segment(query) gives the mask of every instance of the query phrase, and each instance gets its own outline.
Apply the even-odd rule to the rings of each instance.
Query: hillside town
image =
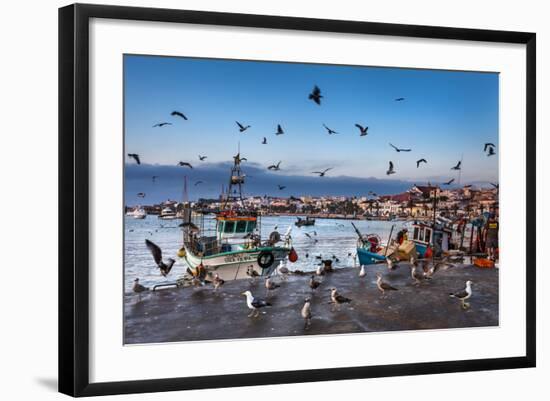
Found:
[[[411,219],[420,220],[433,218],[433,211],[435,206],[437,216],[452,218],[477,216],[487,211],[494,211],[498,209],[498,185],[491,188],[479,188],[469,185],[454,189],[446,189],[433,185],[413,185],[410,189],[402,193],[390,195],[379,195],[370,191],[368,196],[354,197],[338,196],[323,196],[317,197],[309,196],[289,197],[263,196],[249,196],[244,198],[245,207],[265,215],[305,215],[319,218],[368,219],[390,220],[395,219]],[[180,201],[168,200],[159,204],[141,206],[148,214],[173,216],[179,212],[183,205]],[[191,202],[191,206],[195,208],[216,210],[222,206],[224,199],[223,195],[216,199],[200,199],[195,202]],[[127,206],[127,211],[137,206]]]

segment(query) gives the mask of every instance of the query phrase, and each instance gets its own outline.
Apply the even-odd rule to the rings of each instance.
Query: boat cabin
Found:
[[[415,223],[413,226],[412,240],[415,244],[417,252],[421,258],[425,257],[426,250],[431,247],[433,252],[438,256],[442,252],[450,250],[450,239],[453,231],[447,228],[429,225],[422,223]]]
[[[255,231],[257,227],[257,218],[254,216],[217,216],[217,225],[216,230],[219,239],[228,239],[239,238],[241,239]]]

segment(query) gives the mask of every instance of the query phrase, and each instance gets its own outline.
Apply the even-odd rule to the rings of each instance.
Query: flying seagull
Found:
[[[188,167],[192,169],[193,168],[191,164],[187,162],[178,161],[178,166],[185,167],[187,166]]]
[[[241,294],[246,296],[246,300],[248,308],[252,311],[248,316],[249,317],[255,317],[259,316],[260,312],[259,309],[260,309],[267,306],[271,306],[272,305],[268,302],[262,299],[253,297],[252,293],[250,291],[246,291]]]
[[[409,149],[399,148],[394,145],[390,143],[388,144],[396,150],[396,152],[409,152],[411,151],[410,147]]]
[[[450,169],[452,170],[461,170],[461,160],[460,162],[459,160],[455,166]]]
[[[200,161],[204,161],[207,157],[208,156],[201,156],[199,153],[198,157]]]
[[[310,327],[312,315],[311,310],[311,303],[309,298],[305,298],[304,304],[301,310],[301,315],[305,322],[304,329],[305,330],[306,330]]]
[[[280,190],[284,190],[286,187],[287,186],[278,185],[278,189]]]
[[[329,135],[336,134],[337,134],[339,133],[331,129],[323,123],[323,126],[327,131]]]
[[[452,297],[460,299],[461,303],[463,309],[467,309],[470,305],[464,301],[470,298],[472,294],[472,291],[471,286],[472,282],[473,281],[469,280],[467,281],[466,282],[466,287],[462,290],[458,291],[454,293],[450,293],[449,296]]]
[[[152,181],[153,183],[157,181],[155,180],[160,177],[158,176],[154,175],[150,178],[152,178]]]
[[[491,185],[496,189],[498,190],[499,188],[499,184],[497,183],[498,184],[492,183],[489,184]]]
[[[388,291],[397,291],[397,289],[389,284],[389,283],[383,281],[380,273],[378,273],[376,274],[377,278],[377,286],[380,291],[381,291],[383,296],[385,296],[385,292]]]
[[[247,159],[243,157],[240,157],[240,153],[236,154],[238,155],[233,156],[234,160],[236,164],[240,164],[241,161],[247,161]]]
[[[281,162],[280,160],[277,164],[275,164],[268,166],[268,170],[278,171],[280,170],[280,166]]]
[[[171,115],[173,116],[177,116],[183,118],[184,120],[188,120],[188,119],[182,112],[176,111],[172,111]]]
[[[277,132],[276,130],[275,135],[280,135],[284,134],[284,131],[280,124],[278,124],[277,127]]]
[[[139,192],[138,194],[137,192],[137,196],[141,198],[143,198],[147,195],[143,192]]]
[[[489,147],[489,153],[488,151],[487,156],[492,156],[496,154],[496,152],[495,152],[493,147]]]
[[[266,137],[263,137],[262,145],[263,144],[267,144],[267,140]]]
[[[426,159],[423,158],[416,161],[417,168],[419,167],[420,163],[427,163]]]
[[[161,274],[165,277],[169,274],[175,262],[175,260],[169,257],[166,264],[162,259],[162,252],[159,246],[147,239],[145,241],[147,247],[151,253],[155,262],[160,270]]]
[[[328,168],[322,171],[317,171],[311,173],[313,174],[319,174],[319,177],[324,177],[327,172],[333,168]]]
[[[404,97],[401,97],[397,98],[394,100],[400,102],[398,101],[403,101],[406,99]]]
[[[485,143],[484,146],[484,152],[487,152],[487,149],[491,147],[494,147],[492,148],[496,147],[496,145],[492,143]]]
[[[455,181],[454,177],[453,179],[452,179],[448,181],[443,183],[443,185],[449,185]]]
[[[129,153],[128,156],[129,157],[134,159],[139,166],[141,164],[139,155],[134,153]]]
[[[394,166],[392,161],[389,161],[389,167],[386,173],[388,175],[394,174],[396,173],[394,169]]]
[[[344,303],[351,303],[352,300],[338,293],[336,288],[331,288],[331,302],[333,303],[333,307],[335,307],[335,305],[338,309],[340,305]]]
[[[203,181],[199,180],[200,181],[196,181],[194,184],[194,186],[195,186],[199,185],[203,183]]]
[[[240,123],[237,121],[235,121],[239,128],[239,131],[242,132],[246,131],[247,129],[251,127],[250,125],[244,126]]]
[[[364,127],[361,125],[357,123],[355,125],[360,131],[360,136],[365,136],[369,133],[367,132],[369,127],[368,126]]]
[[[166,122],[163,122],[159,123],[155,124],[154,123],[153,128],[156,127],[162,127],[166,125],[172,125],[172,123]]]
[[[315,85],[311,93],[310,93],[308,98],[314,101],[316,104],[321,105],[321,99],[322,97],[320,88],[316,85]]]

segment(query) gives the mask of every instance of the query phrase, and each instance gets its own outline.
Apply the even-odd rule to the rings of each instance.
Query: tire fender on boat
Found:
[[[257,258],[257,262],[259,266],[263,269],[267,268],[271,266],[275,260],[275,258],[272,252],[268,251],[261,251],[258,256]]]

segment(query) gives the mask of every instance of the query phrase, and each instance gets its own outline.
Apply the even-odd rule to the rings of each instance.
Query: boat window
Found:
[[[425,232],[425,240],[426,242],[430,242],[431,232],[431,230],[430,229],[426,229]]]
[[[251,232],[255,230],[256,226],[256,221],[249,221],[248,223],[247,232]]]
[[[424,241],[424,231],[422,228],[420,231],[419,229],[419,233],[418,240],[420,241]]]
[[[226,223],[225,221],[225,225],[224,232],[227,233],[233,233],[234,231],[235,226],[235,222],[231,221],[227,221]]]
[[[224,228],[224,222],[218,222],[218,232],[221,232],[219,233],[223,232]]]
[[[414,227],[413,239],[418,240],[419,238],[419,227]]]
[[[238,221],[236,225],[236,231],[237,233],[241,233],[245,232],[246,228],[246,226],[247,222],[244,220],[240,221]]]

